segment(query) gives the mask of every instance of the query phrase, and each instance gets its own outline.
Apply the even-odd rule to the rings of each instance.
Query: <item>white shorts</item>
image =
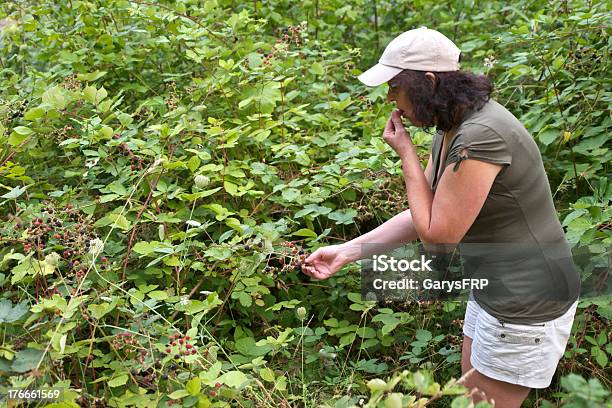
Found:
[[[475,300],[469,300],[465,314],[463,330],[464,335],[472,339],[471,355],[470,362],[477,371],[486,376],[498,380],[531,388],[547,388],[551,382],[559,361],[564,353],[571,331],[578,301],[573,304],[563,316],[547,322],[530,325],[503,323],[503,325],[494,317],[481,308]]]

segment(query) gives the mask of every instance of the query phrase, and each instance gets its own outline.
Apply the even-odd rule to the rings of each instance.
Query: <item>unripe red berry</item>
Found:
[[[219,388],[223,385],[221,383],[217,382],[216,381],[215,386],[217,388]]]
[[[191,344],[187,344],[186,347],[187,349],[191,349],[192,347],[192,345]]]
[[[172,346],[176,346],[176,342],[172,342]]]
[[[185,336],[185,340],[190,340],[190,336]]]
[[[184,344],[184,339],[179,339],[179,342],[181,345]]]
[[[167,354],[170,354],[171,353],[171,349],[170,348],[166,348],[166,350],[165,350]]]

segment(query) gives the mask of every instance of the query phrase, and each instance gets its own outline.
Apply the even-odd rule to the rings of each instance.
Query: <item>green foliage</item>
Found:
[[[51,386],[65,390],[63,406],[87,405],[102,400],[111,406],[317,406],[407,406],[471,407],[466,391],[458,385],[463,304],[451,302],[379,305],[361,300],[354,264],[326,281],[314,283],[298,271],[304,253],[337,240],[347,240],[368,231],[407,206],[397,157],[379,137],[391,107],[384,103],[386,88],[366,89],[355,77],[377,60],[386,42],[404,30],[425,24],[449,35],[465,53],[462,68],[490,75],[496,86],[495,97],[520,119],[538,142],[566,236],[584,259],[580,270],[592,281],[610,249],[610,67],[609,14],[605,2],[477,2],[470,0],[397,2],[392,0],[236,2],[232,0],[186,0],[147,2],[122,0],[18,1],[0,4],[0,82],[4,90],[0,106],[0,331],[0,389]],[[609,403],[610,299],[603,297],[582,300],[571,340],[552,387],[543,396],[577,407]],[[411,129],[421,157],[426,159],[431,139],[423,130]]]

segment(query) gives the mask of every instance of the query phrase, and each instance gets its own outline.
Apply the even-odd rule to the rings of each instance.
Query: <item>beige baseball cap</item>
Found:
[[[459,58],[461,51],[452,41],[438,31],[423,27],[403,32],[392,40],[385,49],[378,63],[357,78],[367,86],[378,86],[388,81],[405,69],[421,71],[442,72],[455,71],[459,70]]]

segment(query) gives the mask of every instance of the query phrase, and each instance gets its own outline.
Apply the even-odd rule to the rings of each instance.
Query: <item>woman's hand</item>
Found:
[[[406,150],[412,145],[412,141],[408,132],[405,128],[401,120],[402,111],[395,109],[392,113],[385,127],[383,134],[383,138],[401,157]]]
[[[307,258],[302,265],[302,272],[307,275],[316,279],[326,279],[333,275],[345,265],[349,260],[342,245],[331,245],[317,250]]]

